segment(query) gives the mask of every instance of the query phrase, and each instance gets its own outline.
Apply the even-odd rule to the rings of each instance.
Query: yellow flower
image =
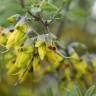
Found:
[[[25,17],[23,18],[18,22],[17,23],[15,27],[13,32],[8,36],[8,39],[6,47],[9,48],[13,47],[14,45],[18,46],[19,45],[25,40],[24,36],[26,32],[27,32],[29,28],[27,24],[26,22],[25,24]]]
[[[14,14],[16,15],[13,15],[7,18],[7,21],[11,23],[15,23],[19,20],[21,16],[18,14]]]
[[[76,52],[75,51],[74,49],[70,54],[71,61],[78,72],[81,74],[83,73],[84,74],[86,72],[87,64],[85,60],[81,59],[80,58]],[[79,75],[78,74],[78,76],[79,76]]]
[[[5,31],[3,29],[0,33],[0,44],[4,44],[5,45],[7,41],[7,33],[3,32]]]
[[[34,56],[34,58],[32,62],[33,69],[34,73],[39,74],[41,69],[40,67],[39,60],[40,62],[39,56]]]
[[[14,64],[9,64],[6,66],[8,67],[8,71],[9,74],[13,74],[14,72],[14,74],[21,70],[21,69],[25,69],[27,65],[29,60],[30,60],[30,56],[32,55],[33,49],[32,45],[30,45],[32,44],[20,47],[16,47],[15,51],[16,49],[16,60]],[[10,67],[9,68],[8,66],[12,66]],[[10,63],[11,63],[11,62],[10,61]]]
[[[29,27],[27,23],[26,22],[26,17],[24,17],[20,19],[15,26],[15,30],[16,29],[21,32],[24,33],[26,33],[28,31]]]
[[[6,46],[8,48],[14,47],[13,46],[15,42],[15,38],[18,32],[17,30],[13,30],[15,31],[11,33],[9,37],[8,35],[8,40]]]
[[[35,47],[39,48],[38,49],[38,53],[41,60],[43,60],[46,54],[46,45],[45,41],[39,40],[38,40],[35,45]]]
[[[49,62],[52,64],[53,68],[57,68],[62,60],[65,59],[60,55],[62,54],[57,53],[57,51],[53,46],[52,49],[48,48],[47,49],[46,56]],[[54,49],[55,49],[55,50],[54,51]]]

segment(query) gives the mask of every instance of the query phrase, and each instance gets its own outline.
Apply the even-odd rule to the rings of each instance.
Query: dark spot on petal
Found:
[[[54,45],[52,48],[55,52],[56,48]]]
[[[50,49],[52,49],[52,46],[50,45],[47,47]]]
[[[5,34],[3,33],[0,35],[5,36]]]
[[[17,60],[13,60],[12,63],[14,64],[16,61]]]
[[[12,33],[14,32],[14,29],[12,29],[8,30]]]
[[[24,51],[23,47],[22,49],[21,47],[20,51]]]
[[[64,69],[65,69],[71,66],[68,64],[64,64]]]

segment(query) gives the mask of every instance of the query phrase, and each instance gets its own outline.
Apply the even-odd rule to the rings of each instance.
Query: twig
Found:
[[[48,32],[47,33],[51,32],[49,31],[48,22],[43,20],[43,18],[39,15],[37,16],[33,15],[29,10],[27,11],[29,15],[33,17],[36,21],[38,21],[43,25],[46,32],[44,33]]]
[[[38,21],[43,25],[46,32],[44,33],[48,32],[46,33],[49,33],[49,30],[47,21],[44,21],[42,17],[40,15],[36,16],[32,14],[28,9],[27,12],[30,16],[31,16],[37,21]],[[27,9],[25,8],[25,4],[24,0],[20,0],[21,6],[22,8]]]
[[[43,23],[44,28],[46,32],[44,33],[50,33],[48,21],[47,20],[43,20],[43,19],[40,15],[41,20]]]
[[[23,8],[25,8],[25,0],[20,0],[21,6]]]

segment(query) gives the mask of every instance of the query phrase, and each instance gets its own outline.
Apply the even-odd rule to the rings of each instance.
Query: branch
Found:
[[[27,11],[29,15],[35,19],[37,21],[38,21],[43,25],[46,32],[44,33],[48,32],[47,33],[51,32],[49,30],[49,27],[47,26],[49,26],[47,21],[44,21],[42,17],[39,15],[37,16],[33,15],[29,10]]]
[[[20,0],[21,7],[24,8],[25,8],[25,0]]]

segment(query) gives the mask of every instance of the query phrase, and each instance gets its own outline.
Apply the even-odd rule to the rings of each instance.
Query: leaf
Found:
[[[49,11],[53,12],[51,11],[57,11],[58,10],[57,6],[54,6],[56,5],[46,3],[45,6],[42,7],[43,11],[51,12]]]
[[[75,85],[72,83],[70,83],[68,89],[66,91],[66,95],[64,96],[82,96],[80,89],[78,86],[79,85]]]
[[[36,15],[37,14],[41,12],[41,8],[40,7],[36,7],[32,6],[31,10],[32,14]]]
[[[53,93],[51,88],[49,88],[47,89],[48,95],[49,96],[53,96]]]
[[[94,85],[90,87],[86,92],[84,96],[93,96],[91,95],[95,92],[93,91],[96,91],[96,86]]]

